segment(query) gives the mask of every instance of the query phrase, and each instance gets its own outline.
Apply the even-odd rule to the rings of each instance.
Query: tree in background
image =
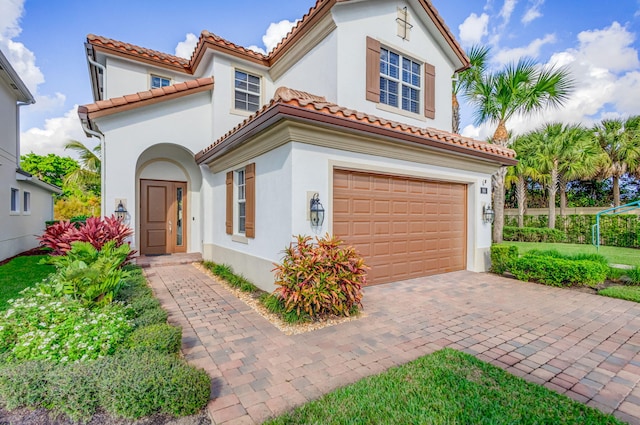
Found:
[[[573,88],[573,81],[565,69],[546,68],[538,65],[533,59],[522,59],[516,63],[507,65],[504,69],[494,72],[486,72],[469,86],[465,93],[468,100],[475,109],[475,120],[477,125],[487,122],[498,124],[491,141],[503,147],[508,146],[509,136],[506,125],[507,121],[515,115],[527,115],[541,111],[547,108],[557,108],[564,104]],[[493,228],[493,240],[496,244],[503,240],[506,167],[502,167],[492,176],[493,198],[495,217]]]
[[[489,53],[490,47],[476,45],[471,47],[467,53],[470,63],[470,67],[458,73],[452,82],[452,133],[460,133],[460,107],[458,95],[466,93],[474,82],[479,81],[482,75],[486,72],[487,60]]]
[[[75,140],[71,140],[65,145],[65,149],[76,151],[79,156],[80,167],[67,175],[65,178],[65,183],[71,185],[75,185],[81,188],[85,192],[90,192],[96,195],[100,195],[101,179],[101,148],[99,144],[95,148],[90,149],[80,142]]]
[[[514,141],[511,147],[517,152],[518,165],[508,167],[505,182],[507,189],[515,185],[515,196],[517,201],[518,211],[518,227],[524,227],[524,215],[526,214],[527,202],[527,180],[541,181],[541,174],[537,168],[535,168],[532,159],[533,145],[530,138],[526,136],[519,136]]]
[[[81,168],[77,161],[69,157],[61,157],[52,153],[43,156],[32,153],[21,156],[21,160],[20,167],[25,171],[35,176],[39,179],[45,182],[62,188],[64,181],[66,175]]]
[[[619,119],[607,119],[603,120],[593,128],[593,133],[596,140],[606,154],[606,161],[601,171],[603,178],[612,178],[613,186],[613,202],[615,207],[620,206],[620,179],[628,172],[636,173],[640,165],[640,115],[638,116],[633,116],[625,120]]]

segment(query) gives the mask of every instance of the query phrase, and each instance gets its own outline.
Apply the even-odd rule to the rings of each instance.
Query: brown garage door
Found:
[[[368,275],[368,284],[377,284],[417,277],[466,269],[466,185],[455,183],[432,181],[387,175],[341,170],[334,170],[333,232],[348,244],[355,247],[371,268]]]

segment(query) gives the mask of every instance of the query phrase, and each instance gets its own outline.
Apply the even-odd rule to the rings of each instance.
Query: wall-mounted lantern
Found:
[[[119,200],[116,208],[114,212],[116,218],[120,221],[124,222],[127,218],[128,212],[123,202],[123,200]]]
[[[495,215],[495,213],[493,209],[489,206],[483,205],[483,209],[482,218],[484,223],[493,223]]]
[[[310,201],[310,215],[309,215],[312,227],[318,227],[322,226],[324,219],[325,211],[323,206],[320,201],[318,193],[315,193]]]

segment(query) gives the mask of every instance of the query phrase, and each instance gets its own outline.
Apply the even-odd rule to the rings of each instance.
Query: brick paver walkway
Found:
[[[170,315],[170,321],[183,327],[183,353],[190,362],[205,369],[213,379],[212,396],[208,409],[215,423],[252,424],[318,397],[329,391],[447,346],[467,352],[530,381],[538,383],[634,424],[640,424],[640,305],[625,301],[464,271],[366,288],[364,298],[365,318],[301,335],[286,336],[223,287],[191,265],[175,265],[146,268],[152,287]]]

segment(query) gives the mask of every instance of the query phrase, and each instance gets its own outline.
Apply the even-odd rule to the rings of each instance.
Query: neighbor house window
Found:
[[[395,107],[411,112],[416,114],[420,112],[421,74],[421,64],[396,52],[381,47],[380,52],[380,102]]]
[[[235,70],[235,81],[234,85],[235,89],[235,109],[253,112],[258,111],[260,104],[260,77],[241,71]]]
[[[227,172],[226,177],[226,222],[225,220],[226,233],[230,235],[242,235],[247,238],[255,238],[255,163],[251,163],[240,169]]]
[[[24,191],[23,194],[23,212],[26,213],[30,213],[31,211],[31,201],[30,192]]]
[[[246,230],[246,190],[245,169],[240,170],[236,171],[237,193],[237,224],[238,222],[237,232],[244,234]]]
[[[171,85],[171,79],[159,76],[153,75],[151,75],[151,89],[165,87]]]
[[[19,195],[19,189],[13,188],[11,188],[10,211],[12,213],[18,213],[20,212]]]

